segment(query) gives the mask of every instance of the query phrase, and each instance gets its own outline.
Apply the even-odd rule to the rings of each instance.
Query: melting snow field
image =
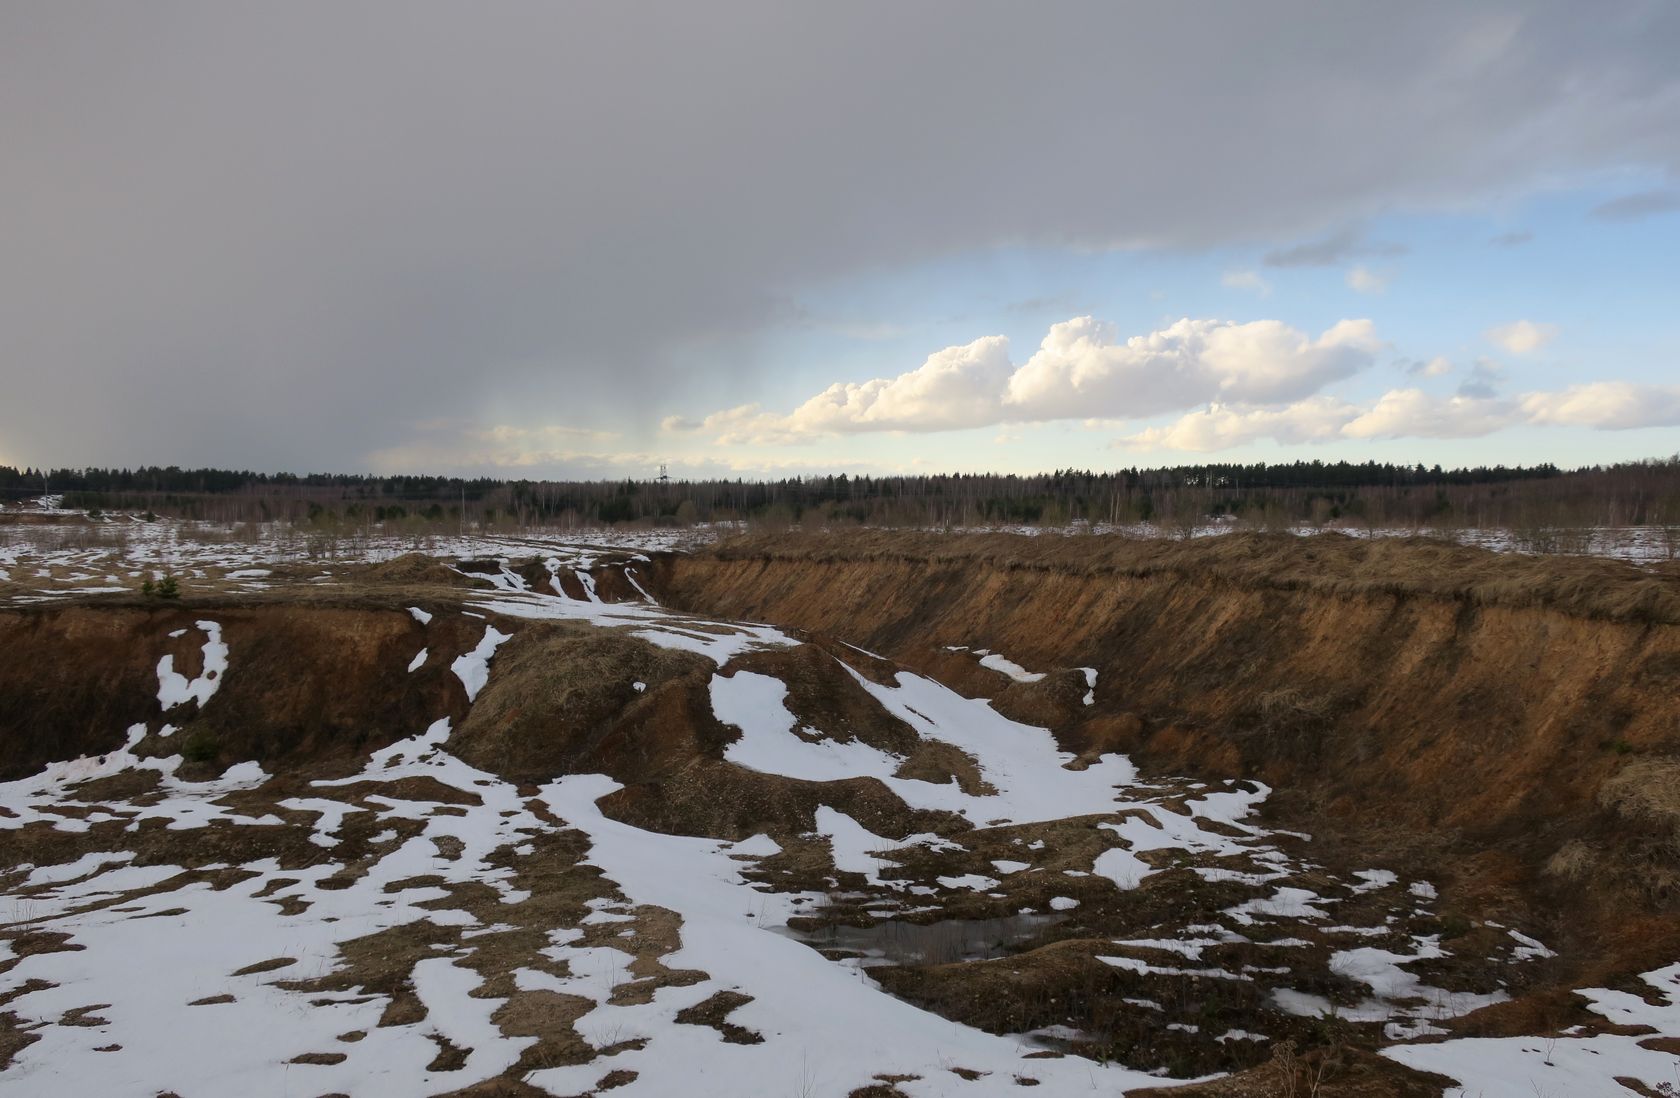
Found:
[[[660,996],[646,1006],[600,1006],[584,1022],[623,1040],[650,1038],[645,1048],[613,1056],[613,1064],[639,1073],[627,1094],[735,1097],[747,1088],[757,1093],[845,1094],[881,1074],[922,1075],[899,1085],[908,1095],[1015,1095],[1020,1075],[1050,1086],[1049,1094],[1093,1090],[1110,1092],[1160,1083],[1155,1076],[1079,1059],[1029,1060],[1032,1045],[952,1023],[885,994],[857,968],[834,964],[801,943],[772,931],[795,913],[790,897],[759,893],[743,882],[730,846],[709,840],[674,838],[636,829],[601,816],[594,802],[615,786],[601,777],[570,777],[544,788],[544,796],[554,812],[585,831],[593,842],[590,858],[636,902],[669,908],[683,915],[684,945],[668,962],[720,975],[704,983]],[[726,1044],[707,1030],[673,1025],[676,1012],[721,990],[739,991],[753,998],[730,1017],[765,1037],[763,1044]],[[535,1073],[530,1081],[559,1095],[584,1090],[599,1082],[603,1067],[592,1064]],[[982,1075],[966,1082],[948,1069],[954,1065]]]
[[[0,830],[78,841],[89,849],[15,866],[0,880],[0,996],[30,1038],[0,1073],[0,1095],[438,1095],[510,1072],[554,1094],[842,1096],[889,1074],[905,1096],[1114,1093],[1163,1083],[1160,1074],[1075,1056],[1044,1056],[1047,1039],[1077,1039],[1070,1029],[995,1035],[921,1009],[886,992],[858,959],[831,959],[788,932],[833,890],[775,889],[758,869],[783,851],[767,834],[732,843],[634,827],[600,807],[620,785],[600,773],[520,788],[451,754],[452,722],[444,717],[371,754],[360,772],[263,799],[272,776],[252,762],[202,782],[180,778],[181,755],[140,755],[147,738],[173,749],[176,727],[241,670],[212,613],[173,638],[201,650],[202,669],[190,679],[165,655],[156,663],[160,726],[131,725],[122,748],[0,785]],[[1389,1040],[1440,1036],[1437,1024],[1507,996],[1432,987],[1406,966],[1449,955],[1437,936],[1403,928],[1429,916],[1434,888],[1369,868],[1339,879],[1304,859],[1299,842],[1256,821],[1269,790],[1257,782],[1141,783],[1134,765],[1114,753],[1078,770],[1046,729],[1009,720],[987,703],[901,670],[885,685],[836,659],[846,679],[923,740],[954,749],[973,763],[983,791],[904,775],[905,756],[825,735],[792,710],[782,679],[734,664],[800,642],[767,625],[701,619],[659,607],[650,599],[606,603],[592,579],[593,547],[526,546],[550,581],[535,587],[505,562],[514,544],[454,546],[503,561],[460,610],[483,622],[466,651],[442,652],[470,703],[494,678],[499,647],[532,622],[565,620],[622,630],[656,645],[707,656],[716,666],[707,693],[714,717],[736,732],[723,760],[746,770],[815,784],[874,778],[912,810],[949,813],[960,830],[893,837],[821,803],[801,844],[823,843],[835,873],[859,880],[889,911],[937,912],[940,896],[1003,896],[994,890],[1054,877],[1025,916],[1049,926],[1179,873],[1228,897],[1187,924],[1098,942],[1099,959],[1116,972],[1153,980],[1262,984],[1277,1020],[1335,1011],[1383,1027]],[[1652,1001],[1608,989],[1580,993],[1616,1025],[1650,1027],[1646,1036],[1608,1034],[1395,1044],[1385,1054],[1407,1065],[1461,1080],[1464,1096],[1613,1094],[1615,1076],[1673,1082],[1675,1057],[1641,1047],[1651,1033],[1680,1036],[1680,965],[1648,974]],[[574,1004],[578,1055],[526,1060],[539,1040],[507,1021],[521,995]],[[542,891],[562,840],[576,840],[576,864],[600,870],[583,915],[558,926]],[[1030,831],[1010,841],[1007,858],[973,853],[990,829],[1070,827],[1091,844],[1077,865],[1045,868],[1054,850]],[[1329,973],[1365,990],[1358,1005],[1337,1004],[1291,985],[1310,943],[1330,942]],[[371,942],[410,952],[400,992],[378,985],[353,964]],[[681,1017],[722,994],[735,1003],[728,1022],[759,1039],[743,1043]],[[646,995],[623,994],[649,978],[645,946],[660,918],[675,918],[676,934]],[[305,852],[217,861],[232,831],[278,849],[293,832]],[[271,581],[257,554],[217,558],[229,581]],[[1511,929],[1505,962],[1514,965],[1550,955],[1544,943]],[[156,786],[142,796],[99,793],[91,781],[140,774]],[[980,664],[1022,683],[1044,678],[1003,656],[976,649]],[[184,832],[177,846],[124,847],[153,831]],[[1218,1042],[1268,1042],[1266,1032],[1229,1030]],[[448,610],[408,609],[435,644],[431,623]],[[906,876],[905,859],[953,867]],[[585,597],[567,597],[559,578],[576,574]],[[1161,1014],[1162,1001],[1129,999],[1136,1010]],[[1216,960],[1234,946],[1264,959]],[[1081,668],[1094,704],[1096,672]]]
[[[1403,1064],[1458,1080],[1459,1087],[1446,1093],[1454,1098],[1526,1098],[1537,1096],[1624,1095],[1633,1092],[1615,1080],[1629,1077],[1651,1088],[1680,1088],[1680,1059],[1672,1053],[1642,1046],[1654,1036],[1680,1039],[1680,967],[1679,963],[1642,976],[1655,1002],[1624,992],[1602,989],[1586,989],[1575,992],[1610,1024],[1644,1028],[1640,1035],[1605,1034],[1582,1036],[1459,1039],[1389,1048],[1383,1054]]]
[[[745,1081],[779,1091],[844,1094],[882,1071],[926,1074],[906,1094],[1012,1094],[1019,1074],[1057,1087],[1124,1089],[1155,1077],[1080,1060],[1024,1060],[1033,1047],[944,1020],[886,995],[866,977],[779,933],[803,897],[765,892],[742,879],[743,862],[777,851],[768,839],[732,844],[649,832],[604,818],[595,802],[617,786],[604,776],[563,777],[533,798],[448,754],[449,722],[441,719],[422,733],[375,753],[357,776],[314,783],[319,795],[282,801],[279,808],[316,815],[312,838],[326,856],[310,868],[283,870],[271,859],[189,873],[174,866],[134,867],[121,855],[92,855],[68,866],[27,870],[7,930],[67,934],[73,949],[24,955],[4,974],[13,1009],[38,1036],[0,1076],[0,1094],[421,1094],[449,1090],[509,1068],[530,1039],[503,1035],[492,1022],[498,1000],[476,996],[484,980],[460,961],[499,927],[448,903],[451,884],[487,884],[512,906],[525,898],[497,854],[525,847],[533,836],[573,827],[589,838],[588,862],[600,868],[629,905],[655,905],[681,916],[682,946],[665,964],[708,972],[702,983],[660,990],[646,1003],[617,1006],[603,990],[629,979],[630,953],[572,945],[573,928],[553,928],[547,958],[568,973],[520,968],[516,986],[594,999],[576,1029],[599,1048],[646,1039],[646,1045],[602,1060],[532,1072],[528,1081],[559,1095],[590,1089],[609,1071],[637,1073],[623,1094],[738,1095]],[[229,790],[253,788],[267,777],[254,767],[237,767],[215,782],[166,784],[167,799],[146,808],[94,804],[85,820],[53,813],[76,806],[73,784],[143,766],[170,775],[180,759],[138,760],[126,751],[57,765],[38,777],[0,787],[8,828],[43,822],[72,831],[102,820],[168,819],[170,828],[199,828],[221,821],[252,827],[281,827],[276,816],[245,817],[216,803]],[[407,1025],[380,1025],[387,996],[291,985],[331,975],[337,949],[349,941],[418,920],[460,930],[460,944],[417,962],[411,976],[426,1019]],[[345,816],[363,811],[410,827],[405,836],[391,830],[366,871],[341,887],[344,865],[331,860]],[[752,997],[731,1019],[764,1037],[757,1045],[727,1044],[710,1028],[676,1024],[675,1015],[724,989]],[[469,807],[369,796],[360,806],[332,799],[336,789],[424,777],[478,799]],[[209,702],[229,661],[215,622],[205,621],[206,672],[190,683],[161,663],[160,700]],[[480,643],[453,664],[470,695],[482,688],[503,633],[488,625]],[[1111,801],[1122,769],[1076,776],[1088,802]],[[1032,813],[1040,802],[1007,792],[989,814]],[[1019,751],[1000,756],[995,776],[1026,779],[1027,762]],[[433,1070],[440,1039],[468,1052],[462,1066]],[[951,1063],[982,1073],[967,1083],[944,1068]],[[776,640],[762,630],[748,630],[746,644]],[[743,642],[724,636],[715,643],[732,652]]]

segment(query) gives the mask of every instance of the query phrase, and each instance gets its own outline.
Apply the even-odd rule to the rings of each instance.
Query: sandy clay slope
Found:
[[[684,557],[574,546],[511,544],[496,553],[310,569],[257,569],[248,550],[175,602],[116,592],[0,605],[0,1095],[946,1095],[1118,1093],[1423,1095],[1652,1094],[1680,1079],[1680,945],[1673,934],[1671,752],[1626,684],[1620,725],[1569,794],[1486,795],[1479,829],[1449,808],[1399,805],[1422,778],[1369,745],[1360,759],[1321,762],[1383,709],[1418,767],[1440,766],[1383,679],[1355,703],[1320,701],[1339,680],[1321,665],[1316,694],[1243,616],[1260,610],[1310,648],[1315,599],[1379,598],[1363,587],[1265,594],[1238,574],[1158,570],[1155,576],[1012,570],[1081,606],[1088,636],[1059,614],[1030,631],[984,566],[966,563],[967,588],[885,554],[825,563],[755,547]],[[1550,614],[1545,630],[1578,647],[1637,643],[1648,675],[1674,627],[1644,612],[1512,601],[1433,618],[1440,591],[1388,592],[1390,618],[1476,659],[1478,614]],[[1179,603],[1206,665],[1228,659],[1219,627],[1272,667],[1269,698],[1168,703],[1171,642],[1128,616],[1142,597]],[[1485,783],[1504,754],[1569,757],[1551,738],[1505,730],[1486,756]],[[1444,679],[1479,673],[1397,646],[1389,660]],[[925,600],[914,615],[867,603],[875,579],[881,600]],[[1221,605],[1224,625],[1193,615]]]

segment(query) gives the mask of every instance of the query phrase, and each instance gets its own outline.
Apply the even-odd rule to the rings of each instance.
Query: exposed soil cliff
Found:
[[[1324,826],[1352,844],[1375,844],[1391,857],[1409,847],[1452,881],[1459,900],[1484,910],[1503,904],[1605,916],[1558,926],[1617,926],[1630,960],[1676,947],[1672,913],[1680,891],[1680,604],[1680,573],[1596,560],[1500,555],[1433,542],[1239,535],[1187,542],[867,533],[744,539],[700,555],[664,557],[655,574],[662,598],[682,608],[827,632],[993,698],[1000,709],[1052,727],[1072,750],[1118,748],[1161,770],[1259,778],[1279,788],[1273,811],[1312,830]],[[1022,684],[947,646],[989,649],[1046,678]],[[1082,706],[1081,666],[1097,670],[1093,704]]]
[[[545,556],[440,562],[414,556],[246,591],[203,583],[178,602],[119,595],[0,607],[0,718],[0,778],[20,777],[0,815],[0,862],[22,904],[40,902],[67,879],[37,866],[180,867],[141,911],[121,889],[100,902],[137,918],[190,914],[200,880],[252,888],[292,941],[295,920],[344,909],[386,928],[325,949],[339,967],[288,988],[386,996],[378,1028],[411,1027],[431,1009],[415,984],[439,944],[472,956],[473,995],[508,1000],[495,1025],[543,1041],[506,1075],[624,1053],[573,1027],[598,1001],[646,1004],[656,987],[735,977],[662,967],[657,958],[788,903],[776,925],[843,959],[838,929],[903,933],[909,920],[933,943],[1038,912],[1026,938],[988,928],[985,951],[895,955],[869,985],[994,1035],[1039,1032],[1088,1056],[1182,1076],[1244,1072],[1185,1094],[1294,1094],[1303,1079],[1329,1096],[1433,1094],[1443,1086],[1372,1052],[1410,1034],[1549,1034],[1596,1023],[1572,988],[1639,986],[1631,977],[1680,957],[1680,575],[1591,561],[1509,558],[1433,544],[1239,536],[1188,543],[870,534],[749,540],[652,562]],[[587,970],[542,969],[557,983],[521,988],[509,972],[548,963],[554,928],[574,926],[583,949],[625,952],[634,982],[592,990]],[[29,1014],[0,1012],[0,1040],[56,1040],[84,1023],[24,998]],[[17,923],[8,965],[98,927],[67,917],[56,939]],[[668,878],[689,882],[621,914],[598,912]],[[219,968],[239,974],[296,965],[291,952]],[[774,1017],[719,1030],[771,1044]],[[313,1048],[299,1064],[328,1068],[354,1054]],[[730,990],[718,1018],[754,998]],[[681,876],[715,858],[722,876]],[[635,598],[646,584],[668,607]]]

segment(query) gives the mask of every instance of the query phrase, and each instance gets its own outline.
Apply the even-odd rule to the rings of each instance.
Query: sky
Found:
[[[1218,461],[1356,460],[1573,466],[1680,453],[1680,4],[1653,2],[1261,3],[518,3],[15,0],[0,7],[0,464],[51,466],[174,464],[278,470],[556,477],[736,476],[1105,468]]]

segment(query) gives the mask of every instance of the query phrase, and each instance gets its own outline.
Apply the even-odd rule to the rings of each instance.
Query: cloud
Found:
[[[707,435],[718,445],[741,445],[776,446],[799,445],[813,441],[815,433],[794,423],[791,417],[767,412],[758,403],[749,403],[712,413],[699,422],[697,430]]]
[[[1006,337],[990,336],[933,353],[919,368],[894,377],[831,385],[784,416],[750,403],[711,414],[697,425],[724,443],[786,444],[819,436],[874,431],[946,431],[1004,423],[1098,418],[1135,419],[1218,400],[1266,403],[1298,399],[1369,367],[1379,346],[1370,320],[1342,320],[1315,338],[1274,319],[1244,323],[1186,318],[1155,332],[1121,341],[1114,325],[1086,316],[1052,325],[1036,352],[1018,367],[1012,364]],[[671,429],[692,429],[692,421],[670,416]]]
[[[751,403],[713,413],[697,424],[723,444],[788,444],[822,436],[874,431],[948,431],[1011,422],[1040,422],[1068,419],[1136,419],[1212,401],[1277,402],[1298,399],[1369,367],[1380,344],[1369,319],[1342,320],[1315,338],[1274,319],[1244,323],[1186,318],[1155,332],[1121,341],[1114,325],[1086,316],[1052,325],[1036,352],[1017,368],[1011,361],[1006,337],[990,336],[933,353],[920,367],[896,377],[833,384],[783,416]],[[693,421],[670,416],[675,429],[693,429]]]
[[[350,467],[405,439],[408,422],[445,415],[503,422],[507,408],[556,407],[649,447],[668,412],[746,403],[788,365],[768,329],[785,325],[785,302],[855,278],[886,276],[1011,249],[1264,249],[1377,216],[1465,208],[1621,171],[1675,170],[1680,6],[1559,4],[1233,5],[1213,21],[1189,4],[906,5],[888,23],[870,5],[674,4],[509,5],[495,17],[441,0],[376,0],[332,9],[296,4],[139,4],[0,4],[0,237],[0,323],[13,367],[0,409],[0,436],[16,460],[72,464],[156,461],[282,468]],[[1355,233],[1276,251],[1280,264],[1380,262]]]
[[[1262,297],[1270,296],[1271,285],[1256,272],[1251,270],[1226,271],[1222,276],[1221,283],[1226,287],[1251,291]]]
[[[1091,417],[1139,418],[1212,400],[1270,402],[1300,398],[1369,367],[1378,344],[1370,320],[1342,320],[1315,339],[1275,319],[1242,323],[1184,318],[1166,328],[1120,342],[1114,326],[1084,316],[1052,326],[1037,352],[1010,377],[1004,401],[1014,418],[1038,420]]]
[[[1035,313],[1050,310],[1063,312],[1070,311],[1073,307],[1074,295],[1070,293],[1044,295],[1013,301],[1003,306],[1003,312],[1012,314]]]
[[[1150,428],[1115,440],[1119,446],[1208,452],[1266,439],[1286,444],[1408,438],[1454,439],[1480,437],[1516,425],[1584,427],[1606,431],[1680,425],[1680,385],[1650,385],[1622,382],[1596,382],[1554,391],[1531,392],[1515,399],[1464,394],[1442,397],[1414,388],[1390,390],[1364,407],[1321,395],[1278,407],[1216,405],[1184,415],[1170,425]]]
[[[1289,443],[1325,442],[1338,438],[1343,426],[1359,412],[1355,407],[1333,398],[1318,396],[1277,409],[1236,407],[1216,405],[1185,415],[1169,426],[1150,428],[1118,440],[1118,444],[1138,448],[1156,448],[1205,452],[1230,448],[1263,438]]]
[[[1498,387],[1506,379],[1506,371],[1503,365],[1489,358],[1481,357],[1476,360],[1458,387],[1457,393],[1461,397],[1476,399],[1486,399],[1495,397],[1498,393]]]
[[[1534,232],[1526,230],[1514,230],[1495,235],[1487,240],[1490,246],[1501,248],[1512,248],[1522,246],[1534,240]]]
[[[1598,205],[1591,212],[1591,216],[1598,220],[1611,221],[1631,221],[1680,210],[1680,190],[1659,190],[1625,195]]]
[[[1373,271],[1362,265],[1350,269],[1346,276],[1347,285],[1358,292],[1368,294],[1380,294],[1386,290],[1388,283],[1388,277]]]
[[[1354,228],[1344,228],[1323,237],[1287,248],[1273,250],[1264,255],[1262,261],[1266,266],[1283,268],[1333,266],[1358,258],[1399,256],[1408,250],[1398,243],[1373,241],[1366,238],[1362,231]]]
[[[1603,381],[1571,386],[1561,391],[1532,393],[1522,398],[1521,407],[1527,421],[1538,424],[1586,427],[1613,430],[1680,425],[1680,385],[1651,385],[1612,381]]]
[[[1513,354],[1528,354],[1540,349],[1557,336],[1559,330],[1555,325],[1537,323],[1527,320],[1519,320],[1512,323],[1491,328],[1484,332],[1485,338]]]
[[[417,474],[445,468],[458,469],[500,470],[509,473],[535,468],[563,468],[585,470],[645,462],[646,455],[606,452],[600,448],[619,439],[618,432],[570,425],[543,424],[529,425],[504,424],[481,426],[446,417],[413,423],[411,436],[400,443],[377,449],[366,456],[369,464],[377,470],[401,474]]]
[[[965,345],[949,347],[930,355],[921,367],[892,379],[875,379],[861,384],[837,383],[805,402],[787,418],[801,432],[842,432],[880,430],[948,431],[998,422],[997,393],[1010,375],[1008,340],[1002,336],[986,336]]]
[[[1388,391],[1369,408],[1343,425],[1340,430],[1341,437],[1359,439],[1386,439],[1412,437],[1444,439],[1478,437],[1498,430],[1512,423],[1512,405],[1507,401],[1458,395],[1444,398],[1431,395],[1417,389]]]
[[[512,425],[504,424],[487,426],[465,425],[459,428],[462,436],[488,443],[505,445],[512,444],[552,443],[560,440],[596,442],[609,442],[621,437],[617,431],[566,425],[541,424],[537,425]]]
[[[1000,394],[1011,372],[1006,337],[989,335],[965,345],[949,347],[930,355],[920,367],[893,378],[879,378],[860,383],[834,383],[784,416],[771,413],[754,403],[715,412],[698,423],[671,416],[684,430],[698,429],[713,434],[720,445],[783,445],[807,442],[817,436],[879,431],[943,431],[990,425],[1001,421]]]
[[[1437,356],[1428,360],[1414,360],[1403,363],[1405,369],[1408,374],[1413,376],[1430,378],[1444,376],[1454,369],[1453,363],[1444,356]]]
[[[1406,437],[1461,438],[1485,435],[1511,424],[1514,407],[1508,402],[1457,397],[1439,398],[1415,389],[1391,390],[1366,407],[1319,395],[1276,408],[1216,405],[1185,415],[1168,426],[1151,428],[1116,440],[1126,447],[1186,450],[1204,452],[1226,449],[1264,439],[1284,444],[1322,443],[1351,439],[1381,439]]]

